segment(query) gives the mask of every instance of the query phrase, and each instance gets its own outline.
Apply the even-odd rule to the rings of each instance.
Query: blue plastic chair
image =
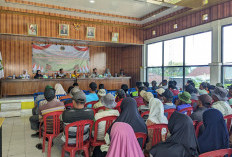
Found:
[[[173,101],[172,101],[174,105],[176,103],[174,102],[178,99],[178,95],[177,95],[173,97]]]
[[[131,94],[131,93],[136,91],[136,89],[134,88],[130,88],[129,90],[128,88],[128,93]]]
[[[33,94],[34,100],[35,102],[36,97],[39,95],[44,95],[44,93],[42,92],[37,92],[39,93],[35,93]]]
[[[63,94],[59,94],[61,95],[56,95],[57,99],[58,99],[63,96],[66,96]]]
[[[66,98],[68,99],[62,99],[59,101],[64,102],[68,100],[71,100],[71,98]]]
[[[39,104],[40,102],[45,100],[46,99],[42,99],[38,101],[37,104],[37,105],[39,109]]]
[[[108,91],[108,93],[113,94],[111,95],[115,96],[117,91]]]
[[[89,95],[90,92],[85,90],[82,91],[87,95]]]

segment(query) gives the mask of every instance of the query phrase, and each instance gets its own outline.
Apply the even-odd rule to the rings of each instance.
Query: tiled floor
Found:
[[[35,133],[31,130],[30,126],[29,117],[15,117],[13,118],[6,118],[3,124],[2,133],[3,137],[2,141],[3,145],[3,157],[46,157],[48,153],[42,153],[42,150],[38,150],[35,146],[37,144],[42,142],[43,141],[37,138],[31,138],[31,134]],[[61,150],[54,146],[52,148],[51,156],[54,157],[61,157]]]

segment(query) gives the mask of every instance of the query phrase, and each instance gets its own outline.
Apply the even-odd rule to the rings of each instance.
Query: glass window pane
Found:
[[[227,27],[223,27],[223,63],[226,64],[232,64],[232,46],[231,42],[232,38],[232,26],[225,26]]]
[[[161,81],[162,83],[162,68],[149,68],[147,69],[148,71],[148,81],[151,85],[151,83],[154,79],[157,83],[158,86]]]
[[[212,39],[212,32],[207,32],[203,33],[189,36],[188,35],[185,39],[185,64],[188,65],[209,65],[207,64],[211,63],[211,57]]]
[[[148,61],[147,66],[150,67],[158,66],[162,66],[162,42],[160,42],[158,43],[150,44],[149,43],[147,52],[148,56]]]
[[[170,40],[164,42],[164,65],[167,66],[182,66],[183,64],[183,38],[184,37]]]
[[[164,68],[164,79],[169,80],[167,81],[173,80],[171,81],[175,80],[177,82],[177,86],[178,88],[182,88],[183,90],[183,67],[168,67]]]
[[[185,67],[185,79],[186,81],[190,79],[194,81],[196,87],[199,87],[200,85],[200,83],[205,82],[209,82],[210,80],[210,67],[208,66],[204,66],[206,67]]]
[[[224,75],[223,73],[224,79],[224,85],[227,86],[231,85],[232,83],[232,67],[224,67],[226,66],[223,67],[223,71]]]

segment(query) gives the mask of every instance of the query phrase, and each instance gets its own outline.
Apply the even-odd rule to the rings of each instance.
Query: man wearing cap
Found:
[[[184,91],[184,92],[179,94],[178,97],[179,99],[176,101],[177,111],[179,111],[186,108],[191,107],[193,107],[189,104],[191,104],[191,96],[188,92]]]
[[[207,94],[204,94],[198,97],[197,107],[196,110],[192,113],[190,117],[193,119],[191,120],[195,120],[199,122],[203,121],[203,115],[204,111],[205,111],[210,107],[212,102],[212,98]]]
[[[101,98],[102,100],[102,96],[103,98],[106,94],[106,90],[104,89],[99,89],[97,94],[99,99],[99,100],[96,104],[95,103],[93,107],[94,109],[104,106],[102,103]]]
[[[164,93],[161,95],[163,99],[164,107],[164,111],[168,109],[176,109],[176,105],[172,103],[173,97],[173,93],[168,89],[166,89]],[[167,112],[166,114],[165,112],[165,116],[168,116]]]
[[[95,119],[96,121],[101,118],[109,116],[119,116],[119,114],[118,110],[116,110],[112,109],[116,107],[116,104],[114,96],[112,94],[108,93],[108,94],[105,95],[107,96],[102,97],[101,101],[104,106],[105,106],[106,110],[104,111],[99,112],[95,114]],[[100,122],[98,125],[98,131],[97,140],[104,140],[105,132],[105,122]]]
[[[69,124],[75,122],[83,120],[93,120],[94,118],[94,114],[93,110],[88,108],[84,108],[84,106],[86,102],[86,96],[84,92],[82,91],[80,91],[75,94],[74,94],[72,99],[73,101],[73,108],[68,110],[65,110],[62,115],[61,120],[63,121],[64,125],[64,127]],[[72,136],[68,141],[69,144],[75,144],[76,142],[76,129],[70,129],[69,134],[70,135]],[[88,131],[88,127],[86,127],[84,133],[84,141],[88,139],[89,135]],[[63,134],[61,138],[64,143],[65,141],[65,135]]]
[[[212,108],[218,109],[223,115],[224,116],[232,114],[232,110],[230,106],[227,101],[228,100],[227,96],[228,92],[227,90],[221,87],[216,87],[214,91],[211,91],[213,100],[214,102],[212,106]]]

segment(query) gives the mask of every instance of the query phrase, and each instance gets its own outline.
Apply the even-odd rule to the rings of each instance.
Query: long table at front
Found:
[[[89,90],[89,84],[94,81],[97,85],[102,84],[104,84],[106,90],[113,90],[120,89],[122,84],[127,84],[130,89],[130,81],[131,77],[112,77],[110,78],[90,78],[66,79],[31,79],[27,80],[17,79],[7,79],[1,80],[1,96],[3,97],[7,96],[20,95],[28,95],[39,92],[44,92],[45,86],[50,85],[54,87],[56,83],[60,83],[64,88],[66,92],[68,88],[68,87],[72,85],[76,81],[79,85],[80,89],[85,90]]]

